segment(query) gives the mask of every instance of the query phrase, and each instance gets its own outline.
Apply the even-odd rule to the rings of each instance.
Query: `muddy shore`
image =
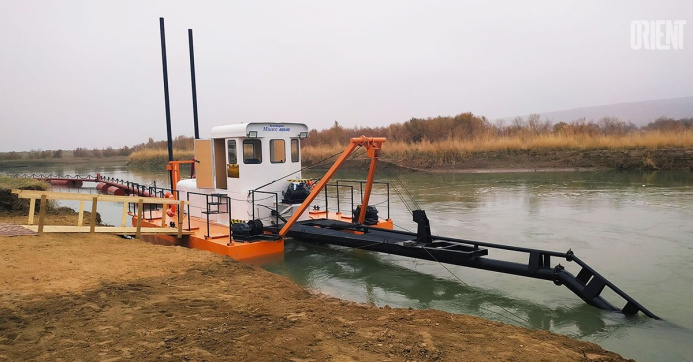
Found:
[[[200,250],[159,246],[109,235],[67,234],[45,234],[41,236],[0,237],[0,360],[157,360],[161,359],[335,361],[370,360],[393,361],[417,360],[524,361],[619,361],[623,358],[594,344],[543,331],[536,331],[475,317],[430,310],[382,308],[340,300],[303,289],[287,278],[270,273],[258,267]],[[25,216],[3,216],[0,223],[25,223]]]

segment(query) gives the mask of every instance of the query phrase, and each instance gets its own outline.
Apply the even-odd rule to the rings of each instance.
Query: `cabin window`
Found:
[[[299,162],[299,149],[300,151],[299,139],[291,139],[291,161],[294,162]]]
[[[243,156],[245,164],[258,164],[262,163],[262,158],[261,141],[258,139],[247,139],[243,141]]]
[[[286,162],[285,147],[285,140],[281,139],[274,139],[270,141],[270,161],[273,163],[282,163]]]
[[[236,141],[234,140],[228,140],[227,145],[229,146],[227,147],[228,153],[228,159],[227,157],[228,164],[237,164],[237,158]]]

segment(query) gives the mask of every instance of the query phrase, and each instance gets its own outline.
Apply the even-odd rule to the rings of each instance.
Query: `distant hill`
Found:
[[[542,119],[548,119],[554,123],[563,122],[570,122],[584,117],[587,121],[592,120],[597,121],[604,117],[615,117],[622,121],[631,122],[638,126],[643,126],[661,117],[666,117],[676,119],[693,117],[693,97],[688,97],[664,99],[647,101],[622,103],[606,105],[578,108],[566,110],[540,113]],[[502,120],[508,121],[512,121],[515,117],[506,117]],[[522,118],[527,119],[527,115],[523,115]]]

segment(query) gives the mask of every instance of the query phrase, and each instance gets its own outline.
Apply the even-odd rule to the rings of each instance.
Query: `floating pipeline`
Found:
[[[97,184],[96,189],[105,194],[107,194],[119,196],[125,196],[126,194],[125,189],[122,188],[117,186],[106,184],[108,183],[102,182]]]
[[[155,186],[154,188],[123,180],[110,177],[104,177],[99,174],[95,176],[84,176],[74,175],[76,176],[62,175],[25,174],[23,175],[17,174],[12,176],[18,178],[30,178],[45,181],[55,186],[81,188],[85,182],[95,182],[97,190],[105,194],[118,195],[116,196],[135,195],[145,197],[154,197],[159,192]]]
[[[51,185],[56,186],[60,186],[74,188],[80,188],[83,186],[83,182],[80,180],[76,180],[56,179],[50,179],[52,180],[48,180]]]

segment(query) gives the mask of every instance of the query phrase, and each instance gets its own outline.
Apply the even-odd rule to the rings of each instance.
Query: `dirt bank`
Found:
[[[425,163],[407,162],[410,166],[426,170],[434,169],[451,171],[473,169],[531,170],[554,169],[609,169],[632,170],[655,170],[659,169],[680,170],[693,170],[693,150],[679,149],[663,149],[659,150],[637,149],[623,150],[526,150],[477,152],[466,157],[451,160],[433,167]]]
[[[42,236],[0,237],[0,360],[153,360],[157,359],[339,361],[362,360],[464,360],[567,361],[586,360],[617,361],[623,358],[596,345],[541,331],[534,331],[469,316],[426,310],[380,308],[343,301],[309,292],[284,277],[207,252],[176,247],[166,247],[105,235],[50,234]],[[4,217],[0,222],[24,222],[23,218]]]
[[[563,171],[608,169],[631,170],[693,170],[693,149],[630,149],[614,150],[610,149],[596,150],[571,150],[550,149],[546,150],[513,150],[443,153],[435,155],[413,151],[403,155],[398,154],[390,155],[386,153],[381,157],[381,167],[391,167],[411,170],[433,172],[507,172],[530,171]],[[352,169],[361,169],[368,166],[369,160],[364,157],[347,161],[344,167]],[[314,159],[324,159],[328,155],[313,155]],[[321,164],[325,168],[329,168],[330,162]],[[311,166],[309,159],[306,164]]]

